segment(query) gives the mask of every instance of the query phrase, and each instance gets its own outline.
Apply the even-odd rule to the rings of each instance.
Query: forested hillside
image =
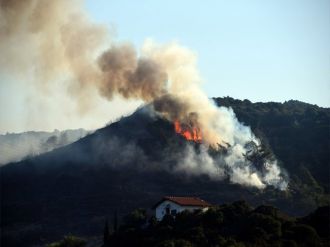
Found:
[[[245,124],[250,126],[255,134],[259,136],[268,147],[274,153],[281,164],[288,172],[290,179],[290,190],[294,193],[301,193],[307,196],[304,203],[309,204],[313,204],[313,200],[320,202],[325,199],[324,194],[329,194],[330,178],[330,108],[324,108],[298,101],[292,100],[282,103],[269,102],[267,103],[253,103],[248,100],[241,101],[228,97],[214,99],[218,106],[223,106],[232,107],[238,119]]]
[[[125,217],[122,225],[116,231],[116,227],[109,232],[107,224],[104,233],[104,247],[108,247],[141,246],[146,247],[150,246],[165,247],[216,247],[223,246],[238,247],[287,246],[316,247],[329,246],[329,207],[320,207],[314,212],[307,216],[299,218],[291,217],[285,214],[276,208],[271,206],[262,205],[255,208],[243,201],[237,201],[233,203],[215,206],[204,212],[200,211],[190,212],[185,211],[180,213],[174,217],[170,215],[166,215],[160,223],[153,217],[147,218],[146,210],[140,209],[136,210],[129,214]]]
[[[272,205],[293,216],[304,216],[321,206],[329,205],[329,110],[293,100],[285,103],[254,103],[226,98],[216,98],[217,105],[232,107],[239,120],[250,126],[256,135],[261,138],[266,151],[275,155],[281,167],[287,170],[289,181],[288,189],[280,190],[271,186],[261,189],[231,183],[229,179],[213,180],[207,176],[199,174],[193,176],[174,172],[169,169],[177,163],[175,157],[183,157],[185,145],[198,148],[199,143],[192,143],[175,133],[173,123],[161,118],[150,116],[143,107],[131,115],[100,129],[72,144],[54,150],[45,154],[1,167],[1,213],[2,243],[11,246],[28,246],[38,243],[49,242],[69,233],[86,236],[93,236],[100,233],[106,217],[117,210],[119,219],[134,208],[149,207],[165,195],[190,196],[198,196],[214,204],[228,203],[239,200],[244,200],[254,206],[265,204]]]

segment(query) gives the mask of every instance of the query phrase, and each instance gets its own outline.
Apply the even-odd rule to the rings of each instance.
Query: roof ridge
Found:
[[[165,196],[152,208],[154,208],[163,201],[168,200],[173,202],[179,205],[186,206],[197,206],[206,207],[211,206],[211,204],[204,200],[198,197],[178,196]]]

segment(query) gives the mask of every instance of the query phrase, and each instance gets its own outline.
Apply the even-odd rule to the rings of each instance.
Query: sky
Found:
[[[194,51],[198,56],[198,66],[204,81],[204,88],[210,97],[229,96],[241,99],[248,99],[254,102],[259,101],[265,102],[270,101],[282,102],[292,99],[299,100],[325,107],[330,107],[330,0],[324,0],[248,0],[210,0],[206,1],[188,0],[169,0],[165,1],[153,0],[142,0],[138,1],[124,0],[119,1],[109,0],[87,0],[86,7],[93,19],[107,24],[110,28],[114,29],[118,40],[133,42],[138,48],[146,38],[151,38],[160,43],[170,42],[174,40]]]
[[[158,43],[164,44],[175,41],[197,54],[199,71],[203,79],[203,88],[209,97],[219,97],[228,96],[240,99],[248,99],[254,102],[282,102],[293,99],[330,108],[330,0],[324,0],[226,0],[209,0],[205,1],[189,0],[169,0],[165,1],[155,0],[85,0],[85,10],[92,21],[105,24],[118,42],[132,42],[137,48],[141,47],[146,39],[152,39]],[[46,130],[76,128],[95,129],[101,127],[105,124],[133,111],[140,106],[141,102],[124,101],[117,98],[111,103],[100,97],[95,103],[92,113],[84,115],[73,115],[74,105],[71,99],[59,94],[37,98],[27,97],[34,90],[31,86],[20,90],[22,82],[16,81],[4,74],[0,74],[0,133],[34,130]],[[45,114],[42,119],[40,113]],[[39,107],[26,107],[29,105]]]

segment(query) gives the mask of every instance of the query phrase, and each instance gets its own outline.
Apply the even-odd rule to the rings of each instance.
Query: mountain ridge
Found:
[[[174,165],[173,157],[182,155],[182,147],[186,142],[183,137],[174,133],[173,124],[153,116],[146,115],[143,107],[133,114],[94,132],[72,144],[24,161],[7,165],[1,168],[1,181],[3,200],[1,213],[4,238],[10,241],[35,241],[33,236],[42,235],[46,240],[66,233],[95,234],[101,232],[105,217],[119,209],[119,217],[135,208],[150,206],[161,197],[165,195],[190,195],[200,197],[215,204],[243,199],[255,205],[266,203],[274,205],[294,215],[303,215],[329,202],[329,195],[326,183],[328,177],[324,171],[330,167],[326,151],[329,141],[323,133],[330,129],[326,122],[329,118],[329,109],[311,108],[297,109],[301,114],[290,118],[291,112],[280,104],[268,103],[259,104],[245,101],[236,101],[231,98],[216,98],[215,102],[223,106],[232,107],[239,121],[250,124],[253,131],[275,154],[282,166],[289,171],[290,180],[289,189],[281,192],[271,187],[261,190],[230,183],[226,178],[222,181],[213,181],[205,175],[195,176],[170,172]],[[307,140],[311,137],[320,139],[316,146],[310,145],[307,150],[309,155],[301,156],[297,151],[295,142],[287,144],[287,140],[282,138],[292,131],[305,131],[309,128],[318,129],[323,134],[314,136],[313,132],[305,136]],[[301,142],[300,135],[292,134],[288,136]],[[317,157],[313,151],[321,146]],[[284,148],[277,147],[276,144],[285,143]],[[300,159],[305,159],[305,164],[300,165]],[[309,113],[314,114],[311,119]],[[16,232],[20,232],[19,239]],[[317,169],[321,170],[318,174]]]
[[[30,156],[35,156],[43,153],[48,152],[56,148],[67,145],[85,136],[90,132],[81,128],[79,129],[70,129],[61,131],[57,130],[51,132],[43,131],[29,131],[18,133],[7,133],[0,136],[0,165],[4,165],[11,162],[16,162],[24,159]]]

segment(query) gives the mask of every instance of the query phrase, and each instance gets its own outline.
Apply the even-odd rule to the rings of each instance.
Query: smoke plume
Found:
[[[148,39],[138,52],[130,43],[120,44],[110,41],[110,35],[104,26],[92,23],[83,10],[83,2],[78,0],[69,1],[65,0],[50,1],[44,0],[0,0],[0,50],[1,54],[0,63],[1,73],[10,73],[25,76],[32,76],[37,89],[47,93],[48,84],[64,81],[70,96],[77,100],[80,112],[88,111],[95,95],[91,94],[97,90],[102,97],[111,100],[118,95],[127,99],[136,99],[153,104],[154,110],[161,116],[172,122],[177,121],[184,123],[193,122],[201,130],[204,144],[212,146],[229,144],[231,153],[226,159],[226,163],[235,168],[230,170],[234,182],[245,184],[253,184],[258,187],[262,187],[266,184],[270,184],[270,174],[281,176],[276,171],[269,171],[261,180],[255,172],[241,162],[242,154],[246,152],[245,144],[250,141],[260,143],[248,127],[244,126],[238,122],[232,110],[224,107],[218,108],[213,103],[200,88],[201,80],[196,65],[196,55],[191,51],[175,43],[159,45]],[[209,160],[204,150],[197,158],[199,166],[189,161],[193,154],[188,150],[185,165],[178,169],[188,169],[202,173],[214,174],[213,160]],[[274,164],[275,170],[279,168]]]

